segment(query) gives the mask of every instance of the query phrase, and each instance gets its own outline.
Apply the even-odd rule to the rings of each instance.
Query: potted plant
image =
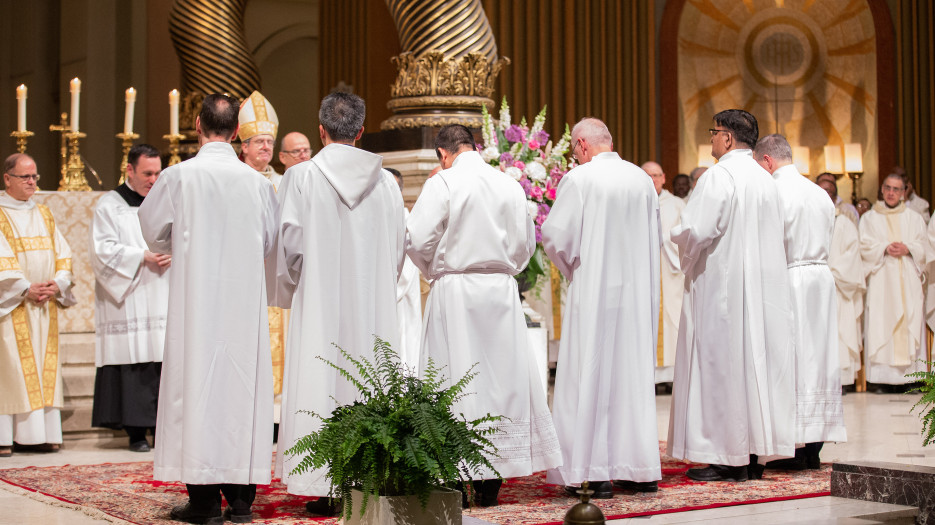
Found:
[[[935,440],[935,372],[931,371],[922,371],[908,374],[907,373],[906,377],[915,379],[921,383],[919,387],[910,391],[910,393],[923,393],[922,398],[912,407],[910,411],[914,411],[917,407],[921,407],[923,411],[921,416],[922,426],[923,446],[927,446]],[[929,365],[929,369],[935,368],[935,362],[925,362]]]
[[[502,417],[489,415],[471,422],[454,415],[450,408],[466,394],[464,390],[476,375],[472,367],[464,377],[445,388],[447,380],[430,359],[421,379],[405,367],[398,356],[385,341],[375,337],[373,363],[365,358],[357,359],[335,345],[357,374],[318,356],[360,391],[358,400],[351,404],[336,407],[329,417],[307,412],[323,421],[320,429],[299,439],[286,453],[302,457],[293,473],[303,473],[310,469],[327,468],[332,498],[342,498],[346,523],[461,523],[461,493],[445,488],[460,483],[470,487],[471,475],[484,467],[496,472],[487,458],[497,452],[487,437],[498,429],[494,426],[480,426],[500,421]]]

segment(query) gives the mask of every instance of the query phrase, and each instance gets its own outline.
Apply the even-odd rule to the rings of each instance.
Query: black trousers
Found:
[[[206,485],[186,484],[193,510],[199,513],[215,515],[220,513],[222,493],[235,514],[244,514],[249,512],[256,496],[256,484],[243,485],[237,484],[210,484]]]

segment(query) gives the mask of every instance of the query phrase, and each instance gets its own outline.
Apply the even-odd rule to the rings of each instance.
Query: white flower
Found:
[[[527,212],[531,219],[535,219],[538,215],[538,211],[539,207],[537,203],[527,200],[526,202],[527,208]]]
[[[540,182],[545,181],[547,174],[546,168],[538,161],[532,161],[527,163],[524,170],[526,175],[531,179]]]
[[[515,180],[518,181],[521,179],[523,174],[522,171],[514,166],[512,166],[505,169],[504,172]]]
[[[498,148],[495,146],[489,146],[484,149],[481,153],[483,160],[489,163],[491,161],[499,158],[500,154]]]
[[[510,109],[505,96],[504,96],[502,100],[501,106],[499,114],[499,123],[500,129],[504,130],[510,127],[511,123]]]

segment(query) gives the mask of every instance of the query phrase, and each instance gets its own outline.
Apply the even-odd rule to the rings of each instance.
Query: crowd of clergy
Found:
[[[695,480],[740,482],[761,477],[765,469],[818,469],[822,443],[846,441],[841,386],[853,383],[862,361],[868,382],[901,386],[925,356],[925,321],[932,322],[935,299],[922,288],[935,252],[926,203],[912,193],[904,172],[883,177],[881,198],[862,215],[838,196],[834,177],[820,176],[816,184],[796,171],[787,139],[777,134],[760,138],[755,116],[739,109],[715,114],[710,138],[717,165],[673,178],[674,194],[662,188],[667,178],[655,161],[639,167],[619,157],[605,123],[583,118],[570,133],[576,165],[563,178],[541,236],[544,250],[568,283],[551,411],[527,338],[527,326],[515,280],[536,250],[535,231],[520,183],[482,160],[470,130],[458,124],[442,127],[434,144],[441,169],[426,181],[411,212],[404,207],[400,174],[383,169],[381,156],[354,147],[363,132],[365,102],[353,94],[333,92],[321,102],[319,135],[323,146],[314,156],[308,138],[298,132],[283,136],[279,156],[285,176],[271,168],[279,121],[271,102],[256,91],[243,103],[219,93],[206,96],[195,123],[200,149],[195,157],[163,170],[157,149],[139,144],[129,152],[126,182],[101,197],[95,206],[89,243],[95,282],[96,375],[93,426],[125,430],[131,450],[148,452],[153,432],[155,480],[185,482],[190,501],[171,510],[171,518],[194,523],[250,522],[257,484],[270,484],[273,441],[279,439],[274,470],[290,494],[314,497],[306,505],[312,514],[332,515],[339,509],[325,469],[295,473],[300,458],[284,452],[322,424],[315,416],[356,400],[357,390],[323,360],[344,364],[338,346],[356,356],[368,356],[375,335],[389,342],[416,374],[431,359],[455,379],[476,365],[472,393],[458,401],[456,411],[470,421],[489,413],[506,416],[490,439],[497,450],[492,469],[474,473],[473,504],[496,505],[501,480],[547,470],[547,480],[574,496],[586,480],[595,497],[660,490],[661,469],[655,398],[656,384],[670,382],[673,393],[666,454],[710,466],[688,470]],[[61,443],[62,383],[56,310],[74,304],[71,253],[48,208],[32,199],[40,175],[30,156],[16,153],[6,159],[0,218],[0,457],[19,449],[57,450]],[[423,314],[419,283],[431,283]]]

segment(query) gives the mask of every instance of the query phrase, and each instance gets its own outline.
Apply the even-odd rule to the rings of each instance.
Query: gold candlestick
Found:
[[[859,199],[859,181],[862,176],[863,172],[848,172],[847,174],[852,182],[852,204],[856,206],[857,202]]]
[[[123,154],[120,169],[120,176],[118,182],[118,186],[124,183],[126,179],[128,160],[128,154],[133,144],[134,140],[139,138],[139,134],[133,133],[128,134],[124,133],[120,133],[115,136],[122,140],[122,146]]]
[[[11,133],[11,136],[16,138],[17,148],[18,153],[25,153],[27,148],[27,139],[35,134],[29,131],[15,131]]]
[[[67,169],[67,141],[66,134],[69,132],[70,128],[68,124],[68,113],[63,112],[60,116],[60,124],[56,125],[54,124],[49,126],[49,130],[52,132],[61,132],[60,143],[60,180],[65,180]]]
[[[65,171],[61,180],[58,191],[90,191],[91,189],[84,175],[85,166],[81,158],[79,151],[79,140],[87,135],[81,132],[70,132],[65,134],[69,145],[69,154]]]
[[[168,167],[177,164],[182,161],[179,155],[180,148],[179,147],[179,142],[186,137],[180,134],[167,134],[162,137],[169,142],[169,150],[170,156],[168,162]]]

